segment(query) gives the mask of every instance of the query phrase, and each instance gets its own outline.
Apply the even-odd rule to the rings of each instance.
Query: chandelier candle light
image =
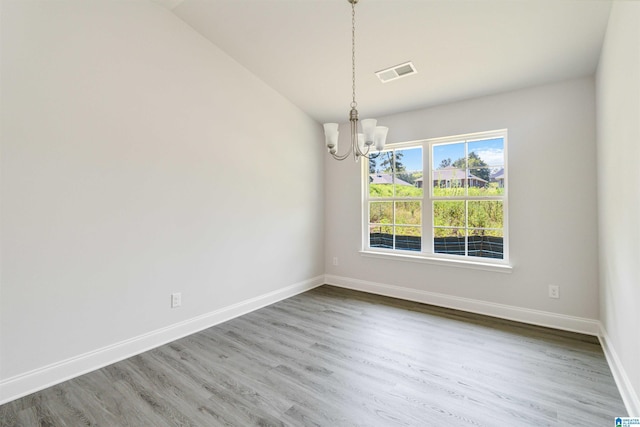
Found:
[[[355,6],[359,0],[347,0],[352,6],[352,101],[350,105],[351,108],[349,116],[351,137],[351,144],[347,152],[342,155],[338,155],[338,138],[339,134],[338,127],[338,123],[324,123],[325,140],[328,151],[336,160],[344,160],[352,153],[356,162],[362,157],[367,157],[373,145],[377,151],[381,151],[384,147],[388,131],[387,127],[377,125],[377,119],[362,119],[362,133],[358,133],[358,115],[356,98],[355,67]]]

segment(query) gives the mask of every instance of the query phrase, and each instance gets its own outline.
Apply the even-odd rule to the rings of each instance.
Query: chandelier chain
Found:
[[[356,92],[355,61],[355,4],[355,0],[352,4],[352,99],[351,108],[357,108],[356,96]]]
[[[369,119],[363,120],[362,133],[358,133],[359,114],[357,109],[356,92],[356,69],[355,34],[356,30],[355,23],[355,5],[360,0],[347,0],[352,6],[352,96],[351,109],[349,113],[350,131],[351,142],[347,151],[343,155],[338,154],[339,123],[324,123],[326,146],[330,155],[337,160],[342,161],[352,155],[356,163],[362,157],[369,159],[376,159],[381,153],[372,153],[373,147],[379,152],[383,150],[388,130],[388,128],[383,126],[376,126],[377,121],[374,119]]]

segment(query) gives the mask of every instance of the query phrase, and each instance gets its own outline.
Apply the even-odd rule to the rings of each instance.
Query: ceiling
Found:
[[[375,117],[577,77],[591,75],[595,72],[606,29],[611,4],[611,0],[360,0],[356,7],[356,91],[360,118]],[[257,76],[319,122],[347,122],[351,99],[351,5],[345,0],[157,0],[172,10],[175,14]],[[419,73],[382,84],[374,73],[379,70],[412,60]]]

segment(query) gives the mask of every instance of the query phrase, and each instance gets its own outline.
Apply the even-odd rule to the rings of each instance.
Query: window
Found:
[[[421,251],[422,245],[422,222],[423,188],[417,183],[423,178],[423,148],[420,146],[403,149],[393,149],[384,151],[375,158],[369,159],[368,190],[369,201],[368,205],[369,219],[369,246],[373,248],[381,248],[398,250]]]
[[[472,260],[487,263],[504,263],[508,262],[507,225],[507,182],[506,154],[507,134],[506,130],[390,145],[385,150],[371,158],[367,165],[364,203],[365,229],[364,250],[436,258]]]

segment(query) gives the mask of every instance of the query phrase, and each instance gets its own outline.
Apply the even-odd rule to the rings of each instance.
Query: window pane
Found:
[[[413,198],[422,197],[423,193],[423,189],[415,182],[417,178],[421,177],[421,174],[415,176],[411,176],[410,174],[401,173],[403,174],[396,174],[394,184],[395,182],[395,197],[409,197]],[[413,182],[413,183],[406,181],[407,179]]]
[[[407,201],[405,202],[395,202],[395,224],[412,225],[421,225],[421,201]]]
[[[422,147],[394,150],[393,165],[395,192],[395,197],[422,197],[422,185],[416,184],[416,180],[422,177]]]
[[[389,198],[393,197],[393,175],[390,169],[385,172],[385,167],[390,166],[389,159],[393,158],[393,151],[386,151],[371,156],[369,160],[369,196],[372,198]],[[385,166],[381,166],[384,160]]]
[[[403,173],[399,174],[396,174],[395,181],[395,197],[405,197],[420,198],[423,196],[422,181],[422,173],[406,174],[408,173]],[[419,179],[419,181],[415,180]]]
[[[456,197],[465,196],[466,170],[462,169],[449,168],[443,169],[433,170],[433,197]]]
[[[433,162],[432,166],[433,174],[432,178],[433,196],[438,197],[464,196],[466,192],[465,188],[466,184],[466,179],[465,142],[456,143],[433,145],[432,150],[432,156]]]
[[[491,167],[490,170],[490,175],[489,186],[491,195],[504,195],[505,177],[504,167]]]
[[[392,150],[385,151],[372,153],[369,156],[369,173],[371,174],[384,172],[384,168],[381,165],[384,160],[388,160],[393,154]],[[385,165],[386,168],[386,162]]]
[[[503,214],[503,202],[499,200],[491,200],[487,201],[468,201],[468,228],[487,228],[502,229],[504,221]]]
[[[500,196],[504,195],[504,177],[503,168],[480,168],[469,170],[469,181],[468,195],[472,197],[477,196]]]
[[[392,174],[374,173],[369,175],[369,196],[372,198],[389,198],[393,197],[393,193]]]
[[[418,197],[422,197],[423,195],[424,181],[424,176],[422,171],[417,171],[412,173],[413,183],[413,185],[417,188],[421,189],[421,190]],[[428,179],[427,181],[427,186],[428,184]]]
[[[423,169],[423,162],[422,147],[415,147],[417,148],[412,148],[395,150],[396,166],[395,173],[422,171]]]
[[[434,171],[438,169],[445,169],[449,167],[460,168],[462,169],[466,168],[465,161],[465,145],[464,141],[459,143],[443,144],[433,145],[432,154],[433,163],[432,164],[432,168]]]
[[[465,242],[464,229],[454,229],[434,227],[434,252],[439,253],[455,255],[465,255]]]
[[[488,191],[487,192],[490,178],[490,169],[485,167],[481,168],[474,168],[470,169],[467,175],[468,195],[473,196],[487,195]]]
[[[371,202],[369,210],[369,222],[373,224],[393,224],[393,202]]]
[[[370,235],[369,242],[370,247],[393,249],[393,226],[370,226],[369,231]]]
[[[375,173],[378,169],[378,157],[372,154],[370,156],[368,160],[369,168],[369,173],[370,175]]]
[[[372,172],[370,163],[370,173],[376,172],[377,173],[394,174],[394,150],[389,151],[384,151],[372,156],[376,156],[375,161],[375,168]]]
[[[471,141],[468,143],[469,161],[469,168],[484,166],[500,166],[504,165],[504,139],[500,137],[500,138],[487,139],[483,140]]]
[[[433,216],[434,226],[457,227],[465,227],[465,201],[433,201]]]
[[[473,230],[469,230],[468,242],[469,248],[469,256],[484,257],[498,259],[503,259],[503,234],[502,230],[493,230],[475,229]]]
[[[395,241],[395,249],[417,251],[421,251],[421,227],[412,227],[398,226],[394,228],[396,232]]]

